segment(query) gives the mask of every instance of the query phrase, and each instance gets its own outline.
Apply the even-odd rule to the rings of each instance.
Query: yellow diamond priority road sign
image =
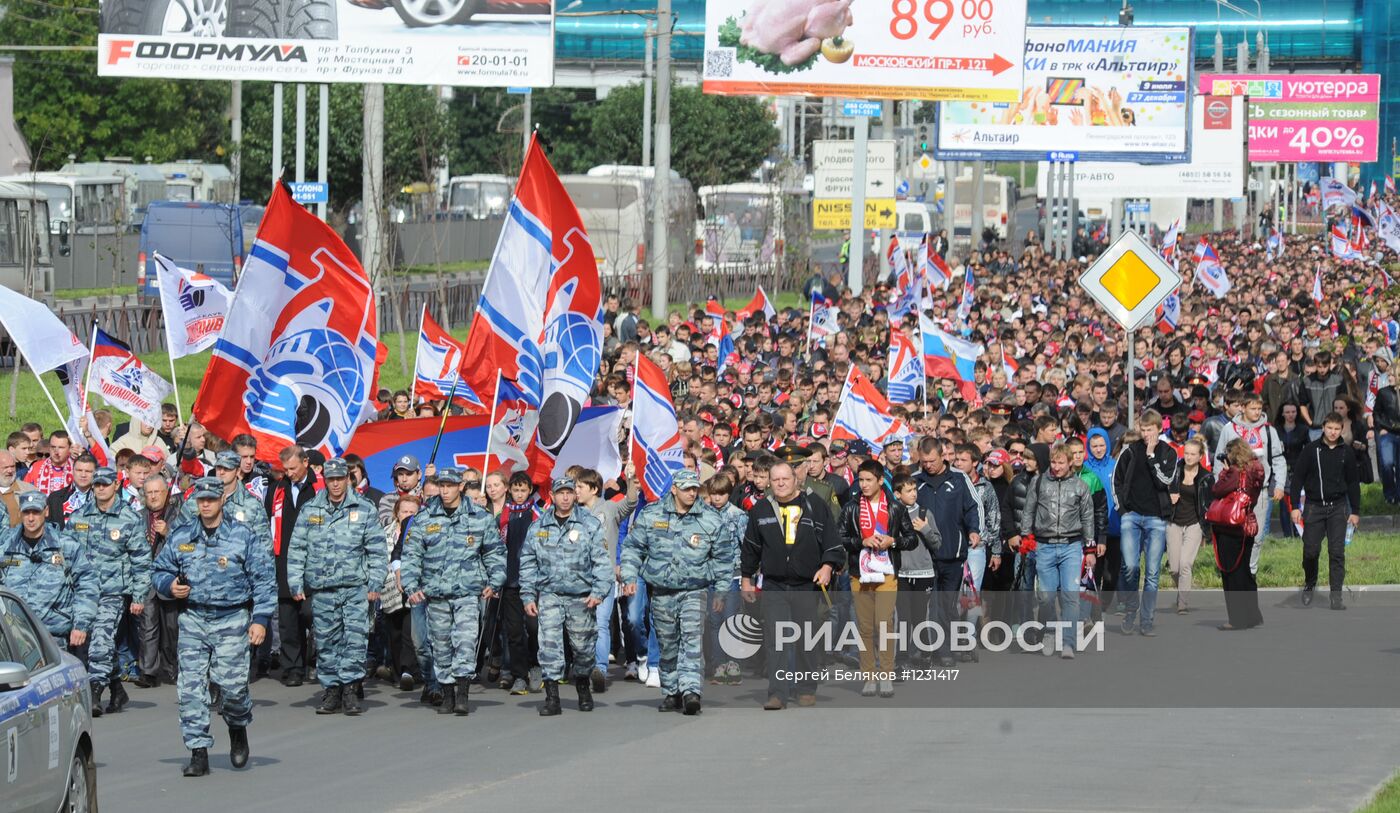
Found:
[[[1181,276],[1135,231],[1127,230],[1080,276],[1079,283],[1125,330],[1133,330],[1143,325],[1154,315],[1156,309],[1181,283]]]

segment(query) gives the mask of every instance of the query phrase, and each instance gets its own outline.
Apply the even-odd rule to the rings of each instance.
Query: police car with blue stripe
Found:
[[[79,659],[61,649],[21,599],[12,592],[0,588],[0,813],[36,811],[95,812],[97,808],[95,763],[92,738],[91,701],[87,674]]]

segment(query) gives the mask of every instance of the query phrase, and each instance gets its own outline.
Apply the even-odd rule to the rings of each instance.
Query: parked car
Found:
[[[141,301],[152,301],[159,297],[154,255],[157,251],[181,267],[201,272],[232,289],[235,285],[245,257],[245,239],[239,207],[228,204],[201,202],[177,202],[165,201],[151,204],[142,223],[137,278],[138,296]]]
[[[88,676],[80,660],[61,649],[18,595],[0,588],[0,758],[5,784],[0,785],[0,813],[19,813],[23,811],[96,811],[96,768],[92,738],[91,699]]]

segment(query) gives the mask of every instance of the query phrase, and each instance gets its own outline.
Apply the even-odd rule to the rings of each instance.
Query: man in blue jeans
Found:
[[[1025,509],[1021,515],[1021,532],[1023,536],[1033,534],[1036,540],[1035,563],[1042,625],[1048,625],[1055,620],[1055,602],[1058,597],[1059,619],[1058,635],[1043,635],[1042,652],[1047,656],[1053,655],[1057,645],[1063,659],[1073,659],[1078,645],[1079,599],[1079,581],[1083,566],[1092,569],[1095,563],[1096,535],[1092,495],[1087,484],[1072,470],[1072,454],[1062,442],[1051,449],[1049,471],[1038,475],[1029,484]]]
[[[1379,388],[1376,394],[1373,415],[1380,477],[1384,499],[1392,504],[1400,503],[1400,462],[1400,377]],[[1381,370],[1388,373],[1388,364],[1377,355],[1376,362]]]
[[[1131,435],[1124,435],[1125,447],[1115,467],[1113,492],[1121,517],[1122,570],[1117,596],[1124,602],[1125,614],[1121,628],[1123,634],[1131,634],[1135,628],[1144,636],[1155,637],[1155,611],[1159,579],[1166,543],[1166,518],[1170,509],[1168,488],[1175,474],[1177,455],[1169,445],[1160,440],[1162,416],[1154,410],[1146,410],[1138,423],[1140,437],[1131,439]],[[1146,562],[1141,598],[1138,593],[1138,583],[1144,555]]]

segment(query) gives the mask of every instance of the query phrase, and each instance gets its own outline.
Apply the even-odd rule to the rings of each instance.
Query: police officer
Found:
[[[700,485],[696,471],[680,469],[673,478],[670,499],[663,499],[645,508],[632,524],[622,550],[621,575],[624,596],[635,595],[639,575],[646,583],[651,603],[652,621],[660,648],[660,685],[665,696],[658,710],[665,712],[683,710],[687,716],[700,713],[703,672],[702,646],[707,590],[717,597],[728,584],[733,566],[732,553],[727,553],[723,536],[724,522],[720,514],[698,501]]]
[[[241,457],[235,452],[226,449],[215,456],[214,476],[222,483],[221,498],[226,516],[235,521],[248,524],[259,541],[271,547],[271,528],[263,503],[251,493],[241,479]],[[193,500],[185,500],[181,513],[182,521],[193,521],[198,514]]]
[[[20,596],[57,640],[65,643],[74,652],[86,642],[96,614],[99,590],[97,576],[90,566],[85,552],[71,537],[46,523],[46,501],[42,492],[32,490],[18,495],[21,525],[7,531],[0,553],[0,582]]]
[[[99,594],[96,614],[90,636],[87,667],[92,683],[93,717],[102,715],[101,698],[104,688],[110,685],[111,695],[106,712],[119,712],[129,699],[116,674],[115,636],[128,604],[134,616],[143,613],[145,592],[150,582],[151,555],[144,520],[125,500],[119,499],[116,472],[105,466],[94,470],[91,498],[68,519],[68,532],[88,556],[89,564],[98,574]]]
[[[321,469],[326,488],[300,509],[290,543],[286,578],[294,600],[302,602],[310,595],[314,633],[318,650],[317,677],[324,690],[317,714],[332,714],[342,710],[348,715],[360,714],[359,699],[368,644],[371,603],[377,601],[387,570],[387,549],[375,506],[350,487],[348,467],[343,458],[332,458]]]
[[[415,518],[405,541],[400,575],[405,593],[414,606],[426,601],[433,664],[444,693],[438,714],[467,715],[469,687],[476,673],[482,602],[498,595],[506,579],[506,555],[495,516],[471,501],[462,499],[463,478],[461,469],[449,467],[439,470],[435,477],[440,496]]]
[[[553,505],[529,526],[521,554],[520,565],[521,592],[525,614],[539,619],[539,656],[547,699],[538,711],[542,717],[561,714],[558,685],[564,678],[564,651],[566,631],[571,649],[574,680],[577,689],[579,711],[594,710],[589,677],[596,660],[597,619],[594,610],[610,593],[613,587],[613,568],[602,534],[601,523],[589,512],[576,509],[575,481],[567,476],[553,480]]]
[[[227,520],[222,509],[222,483],[215,477],[197,479],[192,495],[197,504],[198,520],[175,528],[154,562],[152,581],[159,597],[186,602],[179,617],[177,694],[183,738],[192,755],[182,774],[188,777],[208,775],[208,747],[214,744],[209,732],[211,682],[222,690],[221,713],[229,728],[231,765],[242,769],[250,758],[246,728],[252,720],[252,705],[248,689],[249,647],[261,644],[277,604],[277,590],[272,550],[258,542],[249,526]]]

